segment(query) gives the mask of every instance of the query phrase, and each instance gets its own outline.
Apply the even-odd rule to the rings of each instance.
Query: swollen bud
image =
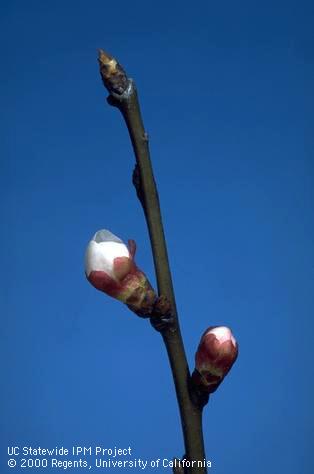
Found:
[[[194,386],[203,391],[209,394],[214,392],[218,387],[237,359],[238,351],[238,345],[230,329],[223,326],[218,326],[214,327],[209,327],[205,332],[202,337],[195,356],[195,369],[192,375],[192,381]]]
[[[85,258],[85,273],[88,280],[95,288],[127,304],[130,309],[140,316],[150,316],[153,310],[157,297],[146,276],[135,264],[134,257],[136,249],[136,243],[132,240],[128,240],[128,247],[117,237],[108,230],[99,230],[94,236],[87,246]]]

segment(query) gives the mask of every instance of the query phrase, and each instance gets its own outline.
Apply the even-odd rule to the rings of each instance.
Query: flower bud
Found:
[[[193,383],[200,389],[209,393],[213,393],[217,388],[231,368],[237,357],[238,353],[238,345],[231,331],[228,327],[220,326],[210,327],[205,331],[202,337],[195,356],[195,369],[192,375]]]
[[[136,246],[135,241],[129,240],[127,246],[117,237],[108,230],[99,230],[89,243],[86,251],[85,262],[85,273],[88,280],[94,287],[110,296],[119,300],[128,305],[130,309],[140,316],[149,316],[152,312],[157,297],[146,276],[142,271],[138,269],[134,261],[134,257],[136,250]]]

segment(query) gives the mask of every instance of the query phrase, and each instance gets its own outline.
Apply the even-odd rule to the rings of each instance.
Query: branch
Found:
[[[100,49],[99,56],[100,72],[105,86],[109,92],[108,103],[118,108],[123,116],[129,132],[136,160],[136,167],[132,178],[145,214],[151,243],[159,295],[170,302],[171,312],[171,323],[165,324],[159,329],[163,338],[167,351],[175,385],[181,420],[186,454],[186,459],[192,461],[204,461],[205,455],[202,428],[202,407],[196,403],[193,403],[189,390],[190,375],[180,329],[164,233],[158,195],[149,154],[148,137],[143,125],[137,93],[134,81],[127,77],[123,69],[116,60]],[[200,474],[207,473],[206,467],[197,467],[197,463],[185,471],[192,474]]]

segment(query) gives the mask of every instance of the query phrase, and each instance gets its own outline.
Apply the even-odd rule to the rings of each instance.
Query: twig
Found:
[[[100,72],[105,86],[109,92],[108,103],[118,108],[124,117],[128,129],[136,159],[136,167],[133,179],[139,199],[143,208],[148,227],[151,243],[159,295],[167,299],[170,303],[172,320],[160,329],[167,351],[173,376],[180,413],[184,439],[186,458],[191,461],[204,461],[205,455],[202,428],[202,407],[193,402],[189,392],[190,375],[179,325],[174,293],[165,240],[161,215],[158,195],[149,154],[148,137],[143,125],[137,93],[134,81],[127,76],[118,62],[104,51],[100,50],[99,55]],[[185,471],[192,474],[200,474],[207,473],[206,467],[197,467],[197,463],[192,463],[195,465]]]

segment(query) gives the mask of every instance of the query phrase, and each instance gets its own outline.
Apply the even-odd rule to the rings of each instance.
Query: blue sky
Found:
[[[240,344],[238,361],[204,411],[204,433],[207,455],[215,474],[313,473],[311,442],[313,438],[313,309],[314,305],[313,190],[313,1],[170,2],[28,1],[1,1],[1,100],[3,113],[1,131],[1,301],[1,368],[2,374],[1,473],[25,471],[7,468],[7,446],[60,447],[82,446],[131,447],[133,459],[173,458],[184,453],[174,389],[165,352],[160,336],[118,302],[93,289],[84,278],[83,258],[87,243],[97,229],[107,228],[124,239],[133,238],[138,244],[137,263],[155,283],[149,242],[143,215],[130,181],[134,162],[126,129],[118,111],[107,106],[95,59],[100,46],[115,55],[137,83],[158,186],[182,330],[190,366],[201,334],[210,325],[230,325]],[[47,467],[36,472],[57,472]]]

